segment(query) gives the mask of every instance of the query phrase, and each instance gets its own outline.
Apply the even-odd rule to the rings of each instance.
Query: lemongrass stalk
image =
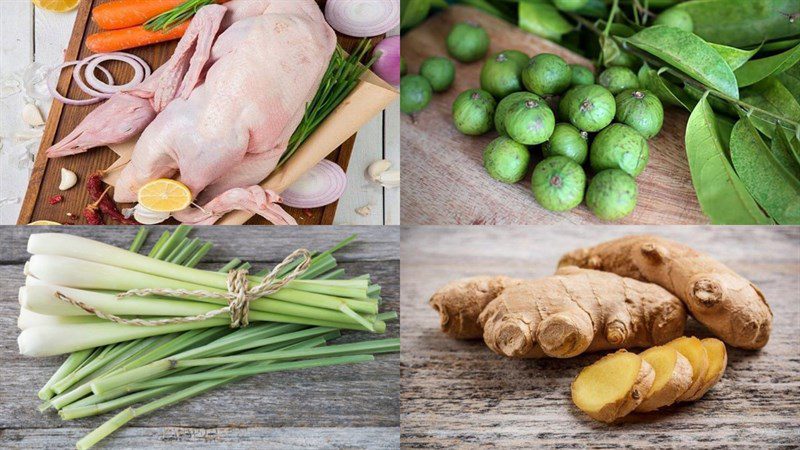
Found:
[[[141,249],[143,245],[146,240],[149,233],[148,229],[145,227],[140,227],[134,239],[129,248],[130,252],[138,253]]]
[[[71,405],[58,411],[58,413],[62,420],[71,420],[88,417],[101,414],[136,403],[153,398],[160,395],[174,392],[187,386],[187,384],[172,384],[131,393],[122,397],[118,397],[99,403],[80,406],[75,406]]]
[[[251,263],[247,262],[244,262],[235,269],[240,270],[247,270],[251,268]]]
[[[177,246],[173,247],[172,251],[162,260],[172,263],[175,263],[174,260],[178,255],[182,251],[191,243],[191,239],[185,237],[179,242]]]
[[[135,273],[151,275],[159,279],[171,279],[175,283],[196,288],[202,286],[226,290],[227,282],[227,274],[201,270],[158,260],[86,238],[65,234],[49,233],[31,234],[28,243],[28,252],[34,255],[31,259],[31,266],[35,260],[49,260],[63,264],[77,264],[80,260],[85,268],[113,267],[121,269],[122,273]],[[362,280],[293,280],[287,287],[305,291],[357,299],[366,297],[367,282]],[[261,280],[256,277],[250,277],[250,281],[256,283]],[[158,253],[165,252],[166,244]],[[47,258],[38,258],[47,254]]]
[[[162,316],[166,317],[193,316],[206,313],[219,308],[213,304],[188,300],[176,300],[159,297],[117,299],[115,294],[54,286],[29,277],[30,286],[25,286],[20,289],[19,298],[20,304],[36,313],[63,316],[95,317],[91,313],[77,306],[70,304],[56,296],[57,292],[103,313],[121,316]],[[251,321],[276,321],[284,316],[293,316],[302,323],[308,322],[305,318],[339,323],[361,325],[364,329],[375,331],[369,321],[354,313],[337,312],[326,309],[306,306],[294,303],[275,300],[259,300],[252,304],[249,316]],[[99,320],[85,320],[80,323],[103,323]],[[230,318],[229,313],[217,317]],[[263,313],[280,314],[278,316]],[[311,326],[317,323],[306,323]],[[52,323],[59,323],[53,319]]]
[[[90,448],[116,430],[134,418],[147,414],[161,408],[194,396],[219,386],[235,380],[240,377],[261,373],[285,370],[298,370],[308,368],[344,364],[349,364],[369,361],[375,359],[370,355],[357,355],[353,356],[330,358],[323,358],[314,360],[285,363],[266,364],[229,370],[236,374],[229,378],[217,379],[210,381],[196,384],[155,401],[136,408],[127,408],[78,441],[77,448],[81,450]]]
[[[182,248],[178,254],[173,257],[169,257],[169,262],[180,265],[187,261],[197,250],[201,245],[200,238],[195,238],[190,240],[187,245]]]
[[[322,280],[331,279],[341,279],[345,274],[345,270],[340,268],[341,269],[335,269],[318,276],[317,279],[324,279]]]
[[[51,389],[53,385],[77,369],[92,353],[92,349],[88,349],[71,353],[57,370],[39,391],[37,396],[44,401],[51,399],[56,393]]]
[[[158,260],[165,260],[168,256],[186,237],[193,227],[186,225],[181,224],[172,233],[172,234],[155,255],[154,258]]]
[[[109,265],[60,256],[50,255],[33,255],[26,266],[26,273],[38,279],[55,285],[83,289],[93,289],[117,291],[145,288],[182,289],[193,290],[202,289],[210,292],[225,293],[227,289],[195,285],[191,283],[121,268]],[[338,310],[340,304],[344,303],[356,312],[375,315],[378,307],[372,302],[315,293],[322,285],[309,285],[308,283],[333,283],[351,282],[351,280],[296,280],[289,283],[287,287],[266,297],[270,299],[280,300],[328,309]],[[228,305],[225,299],[200,298],[196,300],[223,305]],[[259,310],[258,306],[259,299],[250,303],[253,309]],[[364,283],[364,298],[368,298],[366,294],[366,280],[355,280]],[[216,275],[224,275],[219,273],[207,272]]]
[[[155,244],[147,256],[150,258],[155,258],[155,256],[160,250],[164,244],[169,238],[171,234],[169,231],[164,231]]]
[[[250,339],[233,343],[228,342],[221,344],[217,342],[210,344],[204,348],[198,348],[185,352],[130,370],[125,370],[113,375],[97,379],[91,383],[91,388],[94,393],[100,395],[113,389],[131,383],[151,379],[163,373],[178,368],[176,363],[183,359],[200,358],[213,354],[221,354],[232,353],[249,349],[320,336],[334,330],[323,327],[315,327],[307,329],[275,335],[261,339]]]
[[[93,323],[101,323],[105,321],[93,316],[74,316],[70,317],[46,315],[42,314],[22,308],[17,318],[17,325],[19,329],[23,331],[36,328],[43,328],[51,326],[88,324]]]
[[[225,273],[227,273],[240,265],[243,262],[238,258],[234,258],[229,262],[218,270],[218,272]]]
[[[190,268],[195,268],[205,256],[211,249],[213,245],[209,242],[206,242],[194,253],[184,265],[185,267]]]
[[[61,394],[76,383],[95,372],[102,367],[114,359],[141,344],[143,340],[132,340],[118,346],[107,346],[102,353],[88,364],[77,370],[54,385],[53,389],[56,394]]]

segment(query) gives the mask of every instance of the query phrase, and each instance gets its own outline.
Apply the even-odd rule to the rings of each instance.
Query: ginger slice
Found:
[[[635,410],[639,412],[649,412],[676,402],[678,398],[688,390],[692,382],[693,369],[689,360],[674,348],[665,346],[656,346],[642,352],[639,356],[652,366],[655,371],[655,378],[653,385],[643,401]]]
[[[727,365],[727,351],[724,343],[718,339],[714,338],[704,338],[701,342],[707,353],[709,361],[709,366],[703,381],[702,387],[687,401],[696,400],[700,398],[718,382],[722,377]]]
[[[607,355],[581,371],[572,384],[572,399],[576,406],[593,418],[599,421],[610,423],[630,413],[644,400],[645,396],[651,389],[655,376],[655,370],[638,355],[622,350]]]
[[[707,350],[699,339],[695,337],[689,337],[683,336],[667,343],[666,346],[672,347],[688,359],[692,367],[692,382],[688,389],[682,395],[678,397],[677,401],[689,401],[693,400],[695,395],[704,387],[705,377],[709,367],[709,359]]]

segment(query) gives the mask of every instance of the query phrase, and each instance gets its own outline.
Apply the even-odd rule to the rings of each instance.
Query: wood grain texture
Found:
[[[404,448],[464,446],[468,447],[653,448],[756,448],[795,447],[800,440],[799,398],[800,378],[800,229],[757,227],[595,227],[589,226],[477,227],[404,227],[401,246],[401,306],[403,311],[401,371],[401,444]],[[491,274],[536,278],[552,274],[561,255],[566,251],[634,233],[652,233],[686,243],[719,259],[761,288],[775,315],[770,343],[760,353],[729,348],[728,368],[722,380],[698,402],[681,404],[653,414],[634,414],[616,426],[595,422],[572,405],[569,386],[581,368],[597,360],[604,353],[584,355],[573,359],[512,360],[495,355],[481,341],[459,341],[446,337],[439,329],[438,315],[427,303],[433,292],[448,281],[462,277]],[[708,332],[692,319],[686,333],[707,337]]]
[[[478,138],[463,135],[456,130],[451,120],[451,106],[457,95],[467,89],[480,87],[479,76],[483,61],[466,65],[456,62],[456,81],[446,93],[434,95],[428,108],[412,117],[405,115],[402,119],[402,161],[404,174],[401,203],[403,224],[545,224],[566,223],[581,224],[602,223],[583,205],[569,212],[555,213],[541,208],[530,193],[530,177],[514,185],[503,184],[490,178],[482,166],[482,151],[498,135],[494,131]],[[684,148],[684,136],[687,113],[668,107],[662,132],[649,142],[650,162],[644,173],[638,177],[639,197],[635,212],[618,223],[670,224],[695,224],[708,222],[700,209],[692,184]],[[589,61],[553,43],[523,31],[503,21],[471,8],[461,6],[449,8],[405,35],[402,42],[402,52],[411,73],[417,73],[422,60],[431,56],[446,55],[445,38],[454,23],[468,20],[480,23],[492,38],[489,55],[506,49],[518,49],[532,56],[541,53],[555,53],[568,62],[592,67]],[[539,146],[532,148],[533,163],[542,160]]]
[[[82,154],[48,160],[44,154],[47,149],[71,132],[97,105],[83,106],[70,106],[54,101],[52,105],[38,153],[17,222],[23,225],[35,220],[50,220],[62,223],[71,222],[66,213],[72,213],[78,218],[77,224],[86,223],[80,213],[90,200],[82,186],[87,176],[99,169],[105,169],[118,158],[108,147],[96,148]],[[91,8],[111,0],[82,0],[79,6],[74,26],[63,61],[71,61],[88,57],[91,53],[83,44],[87,36],[98,31],[97,26],[90,19]],[[301,225],[333,224],[337,203],[325,207],[301,210],[290,208],[285,208]],[[174,41],[127,51],[143,58],[154,70],[170,58],[178,41]],[[50,205],[49,200],[52,196],[61,193],[57,188],[60,181],[60,170],[63,166],[79,174],[79,186],[64,194],[64,200],[56,205]],[[341,166],[346,171],[355,140],[355,135],[327,157]],[[69,70],[64,70],[58,84],[59,90],[70,98],[87,98],[71,79]],[[132,75],[132,68],[122,63],[114,61],[103,64],[109,69],[116,80],[128,80]],[[359,40],[339,34],[339,42],[346,49],[352,49]],[[267,224],[266,220],[256,216],[247,224]],[[325,0],[316,0],[322,5]],[[107,218],[109,224],[116,223]]]
[[[300,372],[264,374],[241,381],[137,419],[110,438],[106,445],[115,448],[241,448],[289,447],[364,448],[397,448],[399,439],[399,354],[377,355],[376,361],[362,364],[323,368]],[[48,449],[64,448],[111,416],[63,422],[52,413],[40,414],[36,409],[36,391],[60,364],[63,358],[23,358],[16,353],[17,288],[24,283],[22,265],[25,258],[25,240],[30,233],[44,230],[33,227],[0,227],[0,240],[11,245],[0,254],[0,327],[0,379],[0,448]],[[216,243],[204,266],[215,269],[235,256],[251,261],[256,269],[270,266],[301,245],[314,250],[327,247],[355,233],[360,239],[336,256],[348,274],[370,273],[382,286],[383,310],[399,310],[398,227],[307,227],[302,228],[270,227],[208,227],[195,229],[193,235]],[[70,232],[126,247],[137,231],[132,227],[74,227]],[[399,322],[388,322],[385,337],[399,337]],[[346,332],[340,342],[349,342],[369,337],[363,333]],[[164,228],[152,230],[145,248],[149,248]]]

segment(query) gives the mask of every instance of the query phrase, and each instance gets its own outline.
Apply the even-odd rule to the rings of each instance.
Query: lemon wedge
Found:
[[[32,0],[33,4],[37,7],[48,11],[61,13],[70,11],[78,6],[80,0]]]
[[[155,180],[148,183],[141,187],[138,192],[138,200],[139,204],[151,211],[158,212],[171,212],[183,210],[191,204],[192,199],[192,195],[188,187],[177,181],[165,178]]]
[[[61,223],[53,221],[45,220],[39,220],[29,223],[28,225],[40,226],[61,225],[63,225]]]

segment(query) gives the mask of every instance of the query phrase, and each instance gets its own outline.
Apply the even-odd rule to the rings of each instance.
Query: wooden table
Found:
[[[402,380],[401,444],[406,448],[467,446],[476,448],[516,446],[526,448],[559,447],[719,448],[726,447],[762,448],[796,446],[800,440],[800,242],[799,228],[737,227],[665,227],[657,230],[641,227],[540,227],[426,227],[404,228],[401,249],[401,305],[403,313],[401,372]],[[439,331],[438,315],[428,305],[428,299],[437,288],[452,279],[483,274],[506,274],[510,276],[535,278],[552,274],[562,253],[632,233],[653,233],[684,242],[714,256],[761,287],[775,315],[769,344],[760,353],[728,348],[729,362],[723,379],[699,401],[647,415],[637,413],[623,423],[611,426],[596,422],[577,409],[571,402],[570,384],[581,368],[597,360],[603,354],[593,354],[565,360],[510,360],[494,354],[480,341],[469,342],[452,340]],[[686,333],[704,336],[708,333],[692,319]]]
[[[347,170],[348,186],[336,209],[335,225],[398,225],[400,220],[400,189],[385,189],[367,180],[364,174],[369,164],[378,159],[388,159],[396,165],[400,165],[399,104],[395,103],[359,131]],[[30,0],[3,0],[0,10],[0,81],[17,83],[16,79],[32,62],[50,68],[62,62],[75,19],[75,12],[60,14],[44,11],[34,7]],[[22,121],[21,113],[23,106],[34,100],[20,92],[0,98],[0,224],[16,224],[33,165],[33,157],[40,146],[37,138],[29,147],[33,154],[27,154],[19,135],[32,131]],[[45,117],[50,107],[50,100],[35,102]],[[366,205],[371,205],[371,213],[366,216],[359,215],[354,210]]]
[[[538,205],[530,191],[530,174],[519,183],[511,185],[493,180],[485,171],[482,160],[483,149],[498,135],[494,130],[478,137],[462,135],[452,124],[451,110],[453,101],[464,90],[480,87],[480,72],[485,60],[469,64],[456,63],[456,76],[453,86],[445,92],[434,95],[428,107],[413,117],[404,114],[401,120],[403,180],[402,191],[402,210],[403,224],[439,225],[452,224],[602,224],[584,205],[567,212],[551,212]],[[693,188],[684,147],[685,128],[688,114],[671,106],[665,112],[664,125],[659,135],[649,141],[650,159],[647,168],[637,179],[639,194],[636,208],[631,215],[620,220],[619,224],[706,224],[708,220],[702,213]],[[488,56],[510,48],[520,50],[531,56],[542,53],[555,53],[570,63],[592,67],[588,60],[554,43],[524,31],[507,22],[464,5],[451,7],[432,16],[424,23],[404,35],[402,39],[402,52],[411,73],[417,73],[421,64],[428,56],[446,56],[445,39],[454,24],[465,21],[477,22],[485,28],[491,39]],[[532,165],[542,160],[540,146],[531,146]]]
[[[279,372],[255,376],[137,419],[104,441],[105,448],[210,448],[243,449],[273,447],[342,448],[396,448],[399,444],[399,355],[377,355],[375,362],[315,369],[295,373]],[[24,282],[22,266],[27,259],[26,242],[29,234],[47,230],[39,227],[0,227],[0,240],[5,244],[0,260],[0,328],[4,331],[0,337],[0,447],[26,449],[74,448],[75,441],[107,419],[109,415],[63,423],[54,413],[40,414],[37,410],[36,392],[59,365],[63,358],[31,358],[18,355],[16,342],[17,290]],[[300,246],[312,249],[326,248],[353,233],[359,234],[359,240],[335,256],[349,274],[370,273],[382,286],[383,310],[398,310],[399,282],[398,229],[378,227],[207,227],[195,229],[193,235],[216,243],[204,266],[217,268],[235,256],[251,261],[254,267],[272,266]],[[136,232],[135,227],[70,227],[69,232],[126,247]],[[399,321],[388,322],[386,337],[398,337]],[[347,332],[342,341],[364,339],[363,333]],[[158,227],[149,234],[148,249],[165,227]]]

